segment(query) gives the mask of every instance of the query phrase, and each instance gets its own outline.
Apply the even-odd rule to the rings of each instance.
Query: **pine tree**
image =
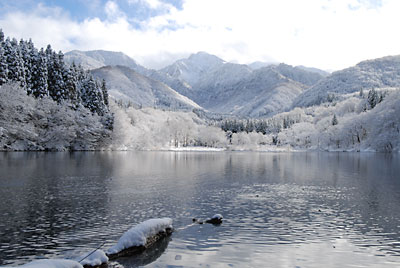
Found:
[[[336,115],[335,113],[332,119],[332,125],[334,126],[338,124],[338,120],[336,116]]]
[[[105,79],[102,80],[101,89],[104,101],[104,103],[108,108],[109,104],[108,97],[108,93],[106,85],[106,83]]]
[[[378,94],[375,89],[371,89],[369,92],[368,97],[368,102],[371,109],[373,109],[379,101],[379,97]]]
[[[49,94],[52,98],[54,100],[59,103],[63,100],[67,99],[67,93],[65,89],[64,73],[66,70],[65,65],[63,60],[63,56],[61,52],[59,54],[52,52],[48,66],[48,86]]]
[[[0,44],[4,42],[5,41],[4,38],[4,34],[1,28],[0,29]]]
[[[82,91],[81,95],[82,101],[84,106],[89,109],[92,113],[98,113],[96,114],[103,116],[106,111],[107,110],[104,104],[104,102],[102,94],[100,87],[93,78],[92,76],[88,76],[86,80],[83,84],[82,87]]]
[[[18,45],[18,42],[14,38],[11,42],[9,38],[7,38],[5,42],[4,49],[5,47],[5,56],[7,60],[8,72],[8,80],[11,81],[19,82],[20,86],[24,88],[26,87],[26,83],[24,73],[24,64],[23,60],[21,56],[20,49]]]
[[[48,79],[47,62],[47,58],[43,48],[38,53],[37,50],[33,54],[32,63],[33,61],[32,68],[32,93],[35,97],[39,97],[41,98],[49,95],[48,88]]]
[[[77,76],[73,67],[69,67],[71,68],[65,70],[63,74],[63,78],[65,82],[66,99],[67,98],[72,103],[74,107],[78,107],[77,106],[79,102],[79,99],[77,91],[78,91],[78,85]]]
[[[4,50],[2,45],[0,43],[0,85],[2,85],[6,83],[8,79],[8,71],[7,60],[5,56]],[[1,31],[0,33],[2,33]],[[1,38],[1,34],[0,36]]]
[[[32,84],[30,83],[32,82],[31,73],[32,66],[31,51],[29,51],[33,48],[26,42],[21,39],[19,45],[21,56],[21,58],[24,64],[23,65],[22,69],[23,75],[25,78],[26,87],[28,95],[31,93]]]

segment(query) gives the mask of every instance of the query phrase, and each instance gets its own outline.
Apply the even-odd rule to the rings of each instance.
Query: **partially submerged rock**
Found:
[[[217,225],[222,223],[223,216],[220,214],[215,214],[212,218],[205,221],[206,223],[215,224]]]
[[[172,219],[168,218],[164,218],[160,219],[151,219],[141,223],[138,225],[133,227],[121,236],[117,244],[112,247],[106,251],[107,257],[111,260],[115,259],[119,257],[127,256],[139,253],[143,251],[147,248],[154,244],[158,240],[171,234],[173,230],[172,225]]]

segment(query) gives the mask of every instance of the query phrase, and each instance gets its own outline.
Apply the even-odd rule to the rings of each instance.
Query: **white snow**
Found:
[[[21,266],[14,266],[17,268],[17,267],[30,268],[83,268],[83,266],[79,263],[75,261],[69,260],[59,259],[55,259],[49,260],[51,259],[47,259],[45,260],[38,260],[25,264]],[[14,268],[12,267],[0,267],[1,268]]]
[[[187,147],[170,147],[165,150],[179,152],[219,152],[226,151],[226,148],[220,148],[206,147],[198,146],[200,147],[191,146]]]
[[[219,220],[223,219],[223,216],[220,214],[215,214],[211,219]]]
[[[83,265],[87,265],[94,266],[100,265],[108,262],[109,258],[108,258],[103,250],[97,250],[92,253],[93,254],[88,253],[81,256],[75,259],[78,261]]]
[[[125,249],[136,246],[144,246],[149,238],[159,233],[159,232],[166,231],[167,228],[172,228],[172,219],[168,218],[162,218],[158,219],[151,219],[143,222],[133,227],[121,236],[118,242],[112,247],[107,250],[107,254],[115,254],[120,252]]]

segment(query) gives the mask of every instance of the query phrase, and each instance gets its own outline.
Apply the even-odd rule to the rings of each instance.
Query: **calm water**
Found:
[[[400,157],[396,155],[372,154],[302,153],[228,153],[107,152],[97,153],[0,153],[0,265],[21,264],[36,258],[71,258],[84,254],[106,241],[105,250],[111,245],[130,227],[149,218],[172,217],[177,230],[172,236],[159,242],[155,247],[141,255],[111,263],[110,267],[135,267],[144,265],[154,267],[400,267]],[[220,212],[226,218],[222,226],[204,225],[189,226],[193,217],[204,219]]]

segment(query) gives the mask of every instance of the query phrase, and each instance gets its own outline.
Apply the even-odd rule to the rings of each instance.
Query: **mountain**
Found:
[[[244,116],[269,116],[287,110],[295,98],[306,89],[322,79],[324,75],[313,69],[308,69],[304,67],[295,67],[285,64],[261,66],[265,64],[257,63],[253,64],[253,68],[248,65],[228,63],[214,55],[201,52],[191,55],[187,58],[178,60],[172,64],[160,70],[151,70],[139,65],[133,59],[122,53],[99,50],[94,51],[72,51],[65,54],[66,61],[70,63],[74,61],[89,69],[99,67],[121,65],[117,68],[104,69],[102,74],[111,85],[111,95],[119,99],[124,98],[139,105],[152,106],[155,101],[146,82],[146,86],[140,86],[144,78],[160,82],[165,86],[158,84],[156,88],[169,88],[169,93],[172,89],[212,112]],[[125,74],[129,71],[124,68],[124,75],[120,74],[122,66],[128,67],[136,72],[134,77]],[[175,103],[168,94],[166,104],[176,108]],[[161,104],[163,95],[158,94],[156,102]],[[133,89],[128,89],[134,83]],[[121,81],[116,78],[122,76]],[[106,75],[105,70],[111,73]],[[116,70],[120,71],[116,74]]]
[[[360,62],[356,66],[332,73],[331,75],[323,79],[297,97],[294,101],[293,106],[296,107],[305,107],[314,105],[318,105],[322,103],[336,98],[343,94],[358,92],[362,89],[368,90],[373,88],[400,87],[400,56],[389,56],[382,58]]]
[[[244,79],[231,86],[225,87],[219,87],[213,94],[209,96],[207,101],[198,103],[204,107],[214,112],[227,113],[234,115],[256,117],[263,117],[272,115],[286,110],[291,107],[293,99],[299,95],[307,86],[291,79],[281,74],[274,68],[265,67],[257,70],[253,72]]]
[[[131,58],[125,54],[121,52],[117,52],[101,50],[83,51],[74,50],[69,52],[65,53],[64,58],[65,62],[69,64],[73,63],[82,65],[83,68],[88,70],[100,68],[106,66],[114,66],[119,65],[128,67],[140,73],[148,71],[146,68],[138,64]]]
[[[183,96],[165,84],[142,75],[135,71],[125,66],[106,66],[90,71],[96,78],[105,79],[110,95],[116,99],[119,100],[129,101],[138,106],[166,108],[173,109],[185,109],[202,108],[191,100],[184,96]]]
[[[314,71],[309,71],[305,69],[284,64],[275,65],[254,69],[247,65],[228,63],[217,57],[204,52],[200,52],[189,57],[189,58],[176,61],[175,63],[160,70],[158,74],[164,77],[163,82],[169,85],[182,94],[190,98],[203,107],[213,112],[243,116],[269,116],[286,110],[291,107],[292,101],[304,90],[321,80],[324,76]],[[174,82],[179,81],[183,86],[177,87],[164,78],[169,77]]]
[[[255,70],[265,67],[272,65],[276,65],[278,63],[274,62],[265,62],[258,61],[254,62],[247,65],[253,70]]]
[[[330,72],[316,68],[312,67],[308,67],[301,65],[295,67],[298,68],[302,69],[306,71],[317,73],[325,77],[329,75],[330,75],[331,72]]]
[[[195,84],[208,74],[212,72],[223,65],[226,62],[216,56],[208,54],[204,52],[199,52],[195,54],[193,54],[188,58],[179,60],[172,64],[160,70],[160,72],[168,75],[173,78],[179,79],[185,81],[191,85]]]

